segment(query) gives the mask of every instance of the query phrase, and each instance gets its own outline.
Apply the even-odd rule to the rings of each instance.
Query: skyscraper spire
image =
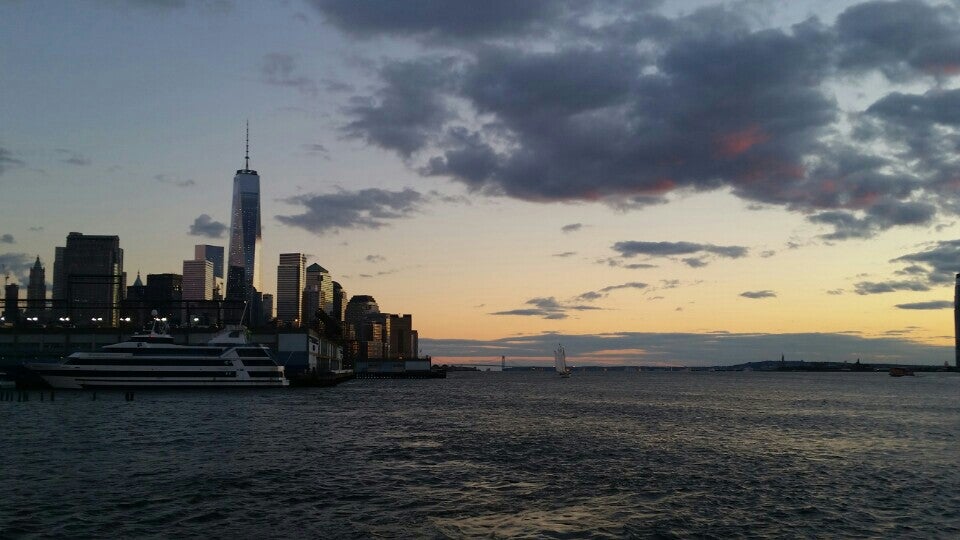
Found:
[[[249,119],[246,122],[246,137],[245,158],[245,170],[249,170]]]

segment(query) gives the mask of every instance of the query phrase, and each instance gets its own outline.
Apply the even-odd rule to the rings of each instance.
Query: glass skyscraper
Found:
[[[249,169],[249,129],[247,151],[245,158],[245,168],[237,171],[234,177],[228,261],[226,298],[230,300],[251,301],[256,293],[262,291],[260,264],[262,238],[261,233],[260,178],[257,171]]]

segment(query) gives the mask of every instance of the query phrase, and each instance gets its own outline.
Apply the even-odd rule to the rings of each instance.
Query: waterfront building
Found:
[[[277,320],[295,327],[299,327],[303,320],[303,294],[305,283],[305,271],[306,255],[302,253],[287,253],[279,255],[279,264],[277,268],[277,281],[276,298]]]
[[[331,315],[336,320],[341,321],[345,321],[345,310],[347,303],[347,294],[339,282],[333,281],[332,284],[333,289]]]
[[[367,315],[360,337],[361,341],[377,341],[381,344],[377,347],[378,352],[378,356],[368,355],[367,358],[396,358],[395,349],[391,348],[392,335],[393,337],[391,325],[393,315],[388,313],[371,313]],[[377,334],[367,333],[368,329],[377,328]],[[369,345],[367,350],[372,350]]]
[[[123,271],[123,251],[119,246],[119,237],[114,235],[87,235],[77,232],[71,232],[67,237],[66,245],[62,252],[62,269],[58,277],[64,285],[63,293],[67,311],[72,319],[81,324],[89,321],[101,326],[117,326],[119,315],[118,306],[123,297],[126,277]]]
[[[333,315],[333,283],[327,270],[315,262],[307,267],[305,275],[306,283],[303,295],[303,315],[302,320],[309,324],[314,323],[317,318],[316,311],[322,310],[329,315]]]
[[[355,295],[350,300],[344,310],[344,319],[353,329],[359,338],[361,335],[360,326],[366,319],[369,314],[380,313],[379,307],[374,298],[368,295]]]
[[[249,168],[249,128],[248,128],[244,168],[236,171],[233,183],[233,191],[228,259],[226,299],[248,303],[249,319],[254,326],[263,319],[262,308],[262,297],[257,294],[262,292],[260,263],[262,238],[261,232],[260,183],[258,172]]]
[[[182,293],[182,299],[192,301],[205,301],[213,299],[214,285],[214,263],[207,259],[183,260]]]
[[[359,338],[359,359],[382,359],[388,357],[388,351],[385,350],[384,335],[384,325],[373,317],[379,314],[373,314],[360,325]]]
[[[345,336],[351,336],[357,341],[355,346],[348,346],[346,352],[355,353],[357,359],[378,358],[384,358],[390,355],[390,313],[380,313],[380,307],[372,296],[361,294],[353,296],[347,304],[344,316],[346,329]]]
[[[390,336],[389,340],[391,353],[393,358],[409,359],[417,357],[417,347],[415,335],[412,325],[412,315],[408,314],[402,315],[390,315]]]
[[[41,316],[46,306],[46,295],[47,291],[45,277],[45,270],[41,263],[39,256],[37,256],[35,264],[30,268],[27,295],[27,316]]]

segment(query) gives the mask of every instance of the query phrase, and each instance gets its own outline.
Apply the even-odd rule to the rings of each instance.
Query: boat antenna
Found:
[[[245,170],[249,170],[249,119],[246,122],[246,136],[245,157]]]

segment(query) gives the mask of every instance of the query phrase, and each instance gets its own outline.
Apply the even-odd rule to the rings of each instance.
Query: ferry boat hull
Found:
[[[54,375],[32,363],[28,368],[46,382],[53,389],[84,389],[151,388],[245,388],[285,387],[290,384],[287,379],[253,380],[233,380],[226,377],[122,377],[106,377],[102,375],[88,376]]]
[[[265,346],[248,343],[243,330],[229,329],[215,336],[207,345],[178,345],[166,331],[137,335],[124,342],[106,346],[95,352],[77,352],[58,363],[32,363],[23,366],[54,389],[122,388],[243,388],[284,387],[289,385],[283,366],[279,365]]]

